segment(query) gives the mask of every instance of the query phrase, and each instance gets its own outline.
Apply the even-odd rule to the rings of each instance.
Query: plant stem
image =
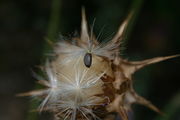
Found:
[[[58,33],[59,27],[60,14],[61,0],[53,0],[52,2],[52,6],[51,15],[48,28],[47,34],[47,38],[52,41],[54,41],[55,38]]]
[[[167,103],[167,107],[166,105],[163,111],[164,113],[165,111],[165,116],[160,116],[156,117],[156,119],[154,120],[172,120],[173,115],[177,112],[180,107],[180,92],[178,92],[171,100],[169,103],[168,105]]]
[[[132,31],[132,29],[136,22],[137,18],[139,14],[139,12],[143,3],[143,0],[134,0],[130,8],[130,12],[132,12],[133,13],[131,18],[129,22],[129,26],[128,24],[126,31],[125,32],[124,38],[124,41],[127,41]]]
[[[51,42],[53,42],[54,41],[56,36],[57,36],[59,28],[60,12],[61,4],[61,0],[53,0],[52,2],[51,11],[49,23],[47,33],[47,39]],[[39,104],[35,101],[34,101],[32,102],[31,102],[29,106],[29,110],[30,112],[28,112],[27,119],[28,120],[38,120],[38,117],[40,115],[36,112],[32,112],[30,111],[36,109],[37,109],[38,105]],[[43,52],[47,52],[45,51],[48,50],[50,48],[49,45],[46,44],[48,43],[44,43],[44,48]],[[35,88],[39,88],[39,84],[38,86],[36,83]],[[42,58],[43,59],[44,59],[43,55]]]

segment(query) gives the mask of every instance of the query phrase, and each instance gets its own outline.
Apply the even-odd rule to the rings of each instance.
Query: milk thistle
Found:
[[[75,37],[71,39],[71,41],[62,40],[58,42],[54,45],[54,53],[55,57],[52,59],[47,61],[45,65],[44,70],[47,76],[46,80],[39,80],[39,83],[45,86],[45,89],[37,90],[26,93],[20,94],[23,95],[34,96],[41,99],[42,101],[39,107],[38,111],[49,111],[53,113],[56,119],[74,120],[78,119],[81,120],[88,119],[86,120],[95,119],[106,119],[111,120],[115,119],[115,115],[110,113],[115,113],[119,115],[123,120],[128,120],[128,112],[131,108],[131,104],[136,103],[144,105],[158,113],[163,114],[160,110],[150,102],[144,98],[138,95],[133,88],[132,80],[132,76],[135,72],[144,67],[148,65],[172,58],[179,56],[180,55],[176,55],[164,57],[158,57],[141,61],[129,61],[123,58],[119,55],[121,43],[124,38],[124,32],[127,28],[128,23],[131,18],[132,14],[127,17],[119,28],[119,29],[115,36],[109,42],[103,43],[99,43],[92,31],[92,29],[90,33],[88,28],[86,18],[85,11],[83,8],[82,10],[81,33],[79,37]]]

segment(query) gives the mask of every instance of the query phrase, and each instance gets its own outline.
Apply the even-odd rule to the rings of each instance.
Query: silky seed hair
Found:
[[[70,61],[74,59],[77,59],[82,56],[83,58],[84,56],[84,62],[85,66],[90,67],[92,62],[92,57],[91,59],[92,54],[96,55],[97,56],[108,58],[110,60],[112,60],[114,58],[114,54],[117,52],[119,52],[119,48],[121,41],[116,40],[121,36],[117,36],[117,35],[111,40],[112,41],[99,43],[95,37],[92,30],[91,31],[90,35],[89,35],[87,23],[85,15],[85,11],[86,10],[82,9],[82,19],[81,30],[81,34],[80,38],[72,38],[73,41],[77,41],[75,43],[62,40],[56,44],[55,51],[55,53],[59,56],[63,56],[63,59],[60,64],[66,64]],[[120,32],[124,32],[121,30],[124,29],[126,24],[126,22],[121,26],[120,31]]]
[[[164,57],[158,57],[150,59],[139,61],[129,61],[121,57],[119,54],[122,41],[129,22],[133,14],[134,13],[130,13],[119,28],[119,29],[115,36],[109,42],[105,43],[99,43],[93,34],[93,30],[89,34],[84,7],[82,10],[81,33],[79,37],[72,38],[72,42],[68,41],[62,40],[56,43],[54,47],[54,53],[56,56],[51,61],[47,61],[45,65],[44,70],[47,76],[45,80],[39,80],[39,83],[46,87],[43,89],[32,91],[25,93],[19,94],[19,96],[33,96],[41,99],[41,103],[38,110],[40,111],[48,111],[54,114],[56,120],[62,120],[60,119],[69,120],[86,120],[103,119],[114,120],[116,115],[117,113],[121,118],[123,120],[128,120],[128,111],[130,110],[133,103],[137,103],[145,106],[161,114],[163,113],[155,106],[152,103],[141,96],[138,95],[133,88],[133,84],[132,76],[135,72],[144,67],[148,65],[172,58],[179,56],[180,55],[176,55]],[[115,112],[116,114],[110,114]]]

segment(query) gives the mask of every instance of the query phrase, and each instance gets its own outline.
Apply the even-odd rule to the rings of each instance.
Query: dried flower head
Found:
[[[128,120],[127,112],[130,110],[131,104],[136,103],[144,105],[157,112],[160,113],[162,112],[150,102],[144,98],[140,96],[134,91],[132,83],[132,74],[144,67],[150,64],[156,63],[168,59],[173,58],[179,56],[177,55],[165,57],[158,57],[146,60],[140,61],[129,61],[121,58],[119,54],[120,50],[120,46],[123,39],[124,33],[126,29],[132,14],[129,15],[122,24],[116,34],[112,39],[112,40],[106,43],[99,43],[93,34],[94,33],[88,31],[87,23],[84,9],[82,9],[82,17],[81,32],[80,37],[72,38],[72,42],[65,41],[61,41],[57,43],[54,47],[54,49],[56,56],[53,60],[47,62],[45,66],[45,72],[47,75],[47,80],[39,80],[39,82],[46,87],[46,89],[38,90],[22,94],[20,95],[31,95],[42,99],[39,109],[40,111],[45,110],[53,112],[57,119],[69,119],[73,120],[78,119],[114,119],[111,113],[118,113],[123,120]]]

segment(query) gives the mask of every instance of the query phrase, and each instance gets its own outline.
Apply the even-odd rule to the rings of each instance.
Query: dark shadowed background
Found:
[[[57,32],[65,36],[71,36],[75,30],[79,31],[80,27],[81,13],[81,6],[84,5],[86,9],[87,19],[91,25],[96,18],[94,29],[96,36],[103,29],[101,40],[102,41],[116,32],[120,24],[128,14],[133,7],[137,7],[136,15],[131,31],[128,35],[127,39],[124,44],[124,51],[122,51],[122,56],[131,60],[140,60],[153,57],[171,55],[180,53],[180,2],[177,0],[172,1],[168,0],[109,0],[50,0],[1,0],[0,3],[0,81],[0,120],[30,120],[47,119],[46,115],[41,115],[40,119],[32,116],[30,107],[32,106],[30,103],[31,99],[28,97],[24,97],[20,98],[15,96],[16,94],[28,91],[34,89],[36,81],[32,76],[31,69],[43,62],[43,57],[46,53],[45,48],[46,40],[44,39],[48,37],[53,39],[52,34],[57,37]],[[139,94],[150,100],[163,111],[166,113],[165,118],[144,107],[137,105],[133,105],[134,115],[134,120],[180,120],[180,58],[176,58],[149,66],[141,70],[134,75],[134,85]],[[54,11],[57,13],[51,12],[55,6]],[[55,26],[55,32],[51,33],[53,30]],[[52,5],[53,2],[59,4]]]

